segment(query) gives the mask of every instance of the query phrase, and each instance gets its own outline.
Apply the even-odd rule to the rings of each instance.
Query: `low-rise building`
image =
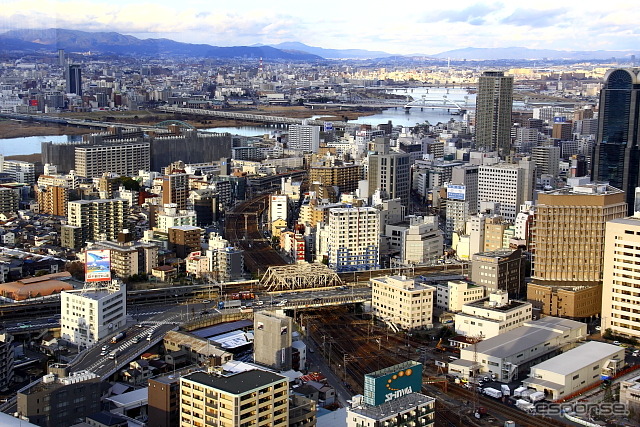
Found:
[[[95,250],[110,250],[111,268],[117,277],[126,278],[135,275],[151,274],[154,267],[158,267],[158,247],[153,244],[136,241],[131,240],[129,233],[120,233],[116,242],[108,241],[97,242],[89,246],[88,249]]]
[[[481,337],[485,339],[491,338],[521,326],[526,322],[532,320],[532,304],[527,302],[511,300],[508,299],[508,294],[504,291],[497,291],[490,294],[488,299],[480,300],[463,305],[461,312],[455,315],[455,332],[470,337]]]
[[[402,329],[410,330],[432,327],[433,303],[435,291],[434,287],[416,282],[414,279],[409,279],[405,276],[386,276],[388,277],[375,278],[371,280],[372,294],[372,311],[378,317],[397,326]]]
[[[371,427],[404,426],[433,426],[435,423],[435,398],[418,393],[410,393],[380,405],[375,406],[364,403],[354,403],[351,407],[347,407],[347,427],[360,427],[364,426]]]
[[[631,378],[626,380],[621,381],[620,386],[620,403],[625,404],[628,410],[633,411],[636,413],[640,410],[640,375]]]
[[[597,341],[590,341],[564,353],[531,367],[530,377],[523,381],[523,385],[545,393],[549,400],[555,400],[567,397],[576,392],[601,381],[602,377],[610,377],[618,373],[625,365],[625,349],[619,346]]]
[[[463,305],[485,298],[485,294],[486,290],[484,286],[480,286],[463,280],[451,280],[444,284],[435,284],[436,294],[435,306],[440,309],[451,312],[457,312],[462,310]]]

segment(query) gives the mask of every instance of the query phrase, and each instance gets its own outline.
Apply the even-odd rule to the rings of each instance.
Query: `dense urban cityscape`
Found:
[[[307,427],[640,425],[640,147],[640,72],[633,54],[603,59],[461,59],[409,56],[324,58],[318,53],[265,46],[217,48],[213,54],[200,45],[148,45],[136,39],[117,45],[114,34],[59,30],[53,34],[78,48],[44,42],[52,32],[11,31],[0,38],[0,157],[0,426],[278,426]]]

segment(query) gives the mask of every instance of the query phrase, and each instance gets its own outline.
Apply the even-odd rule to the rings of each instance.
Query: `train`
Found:
[[[248,291],[242,291],[238,293],[233,293],[231,296],[233,300],[251,300],[255,299],[255,295],[254,292]]]

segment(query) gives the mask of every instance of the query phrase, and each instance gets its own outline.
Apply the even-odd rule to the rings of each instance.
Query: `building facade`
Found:
[[[290,317],[281,315],[267,311],[263,311],[254,314],[254,360],[255,362],[277,370],[286,370],[291,369],[292,357],[292,320]]]
[[[379,215],[377,209],[370,207],[353,207],[351,208],[334,208],[329,210],[328,229],[328,263],[329,267],[339,272],[348,271],[368,270],[379,267],[379,248],[380,232]]]
[[[525,275],[526,261],[521,250],[500,249],[502,250],[473,254],[471,265],[471,279],[477,284],[483,286],[489,290],[502,290],[507,292],[513,297],[525,297]]]
[[[506,219],[513,222],[518,214],[520,206],[526,201],[532,199],[532,193],[533,169],[528,168],[524,168],[516,164],[503,164],[505,163],[488,166],[480,166],[478,176],[478,208],[479,210],[482,202],[490,202],[499,203],[499,213]]]
[[[75,170],[78,175],[89,178],[98,177],[102,176],[106,172],[111,172],[119,175],[136,176],[140,170],[150,170],[150,144],[147,142],[129,142],[121,144],[112,144],[81,146],[75,148]]]
[[[82,245],[89,241],[115,240],[120,232],[125,228],[126,217],[129,213],[129,204],[126,200],[120,199],[100,199],[96,200],[81,200],[68,202],[67,225],[73,227],[79,227]]]
[[[372,311],[376,316],[405,330],[412,330],[432,327],[433,321],[433,309],[436,290],[433,286],[416,283],[414,279],[409,279],[404,276],[387,276],[371,280],[372,296]]]
[[[505,158],[511,151],[510,138],[512,123],[511,115],[513,100],[513,76],[505,76],[503,72],[497,71],[486,71],[479,77],[476,101],[476,146],[486,151],[498,151],[501,157]]]

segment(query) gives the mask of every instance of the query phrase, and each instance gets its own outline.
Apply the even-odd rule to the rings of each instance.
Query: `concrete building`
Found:
[[[478,210],[482,201],[499,203],[500,209],[500,214],[508,221],[514,221],[521,205],[526,201],[532,200],[534,179],[533,178],[534,168],[531,168],[524,164],[515,164],[501,163],[499,164],[479,167],[478,178]]]
[[[287,144],[290,149],[314,153],[318,152],[320,140],[320,128],[319,126],[303,124],[299,125],[289,125],[288,140]]]
[[[17,191],[11,188],[4,187],[0,187],[0,213],[8,214],[17,212],[19,207],[19,203],[20,197]]]
[[[556,400],[564,398],[601,381],[601,377],[611,377],[620,372],[625,365],[625,349],[619,346],[597,341],[590,341],[557,356],[531,367],[530,376],[523,381],[523,385],[544,393],[548,400]]]
[[[132,240],[129,233],[121,233],[116,242],[106,241],[97,242],[90,245],[87,249],[104,250],[110,250],[111,268],[119,278],[127,278],[134,275],[152,274],[153,268],[158,266],[158,246],[148,243]]]
[[[67,204],[69,200],[69,188],[60,186],[49,186],[43,187],[37,186],[33,189],[36,195],[36,199],[41,213],[57,216],[67,216]]]
[[[347,406],[347,412],[346,427],[363,427],[412,426],[435,426],[435,398],[418,393],[411,393],[385,403],[381,405],[375,406],[362,403],[355,403],[351,406]]]
[[[354,192],[358,187],[358,183],[362,178],[362,165],[358,164],[344,164],[346,165],[324,166],[311,166],[309,170],[309,183],[318,182],[325,186],[334,186],[338,188],[338,193]]]
[[[35,171],[35,164],[29,162],[17,160],[5,160],[4,156],[0,156],[0,172],[5,173],[12,177],[16,182],[28,184],[33,184],[36,182]]]
[[[620,394],[619,400],[621,404],[625,404],[629,410],[638,413],[640,410],[640,375],[620,382]]]
[[[450,312],[457,312],[462,310],[463,305],[485,298],[486,289],[482,286],[476,285],[472,283],[460,280],[451,280],[444,284],[435,284],[436,291],[435,306],[440,309]]]
[[[416,283],[414,279],[409,279],[404,276],[388,276],[384,277],[371,279],[372,297],[372,310],[375,316],[395,325],[401,329],[410,330],[428,328],[432,327],[433,321],[433,310],[435,293],[436,289],[432,286]]]
[[[14,346],[13,348],[14,337],[5,330],[0,330],[0,390],[5,391],[13,384],[14,376]]]
[[[602,266],[603,262],[605,238],[605,225],[607,221],[624,217],[627,210],[623,192],[606,184],[587,184],[538,194],[533,231],[534,242],[532,283],[528,285],[527,298],[537,308],[542,309],[542,314],[575,318],[586,318],[599,314],[601,307]]]
[[[561,148],[557,146],[536,146],[531,149],[531,157],[536,165],[536,177],[539,179],[541,175],[548,174],[554,177],[558,177],[559,173],[560,155]]]
[[[385,227],[385,234],[389,241],[390,249],[392,254],[396,254],[401,263],[406,265],[425,264],[433,264],[443,255],[443,234],[438,226],[438,218],[435,216],[412,216],[405,217],[405,220],[399,223],[389,224]]]
[[[455,329],[456,333],[470,337],[483,337],[483,339],[488,339],[522,326],[524,323],[532,320],[532,307],[531,303],[513,300],[509,300],[507,292],[498,290],[489,294],[489,298],[467,303],[462,306],[462,310],[455,315]]]
[[[162,201],[163,205],[172,204],[176,205],[177,210],[185,210],[187,207],[187,200],[189,195],[188,174],[184,173],[176,173],[168,175],[162,175]]]
[[[471,375],[476,376],[480,373],[486,373],[495,374],[499,382],[510,382],[528,373],[530,367],[574,347],[577,343],[586,339],[587,335],[587,325],[579,322],[553,317],[545,317],[535,321],[526,322],[520,327],[494,337],[478,342],[475,346],[478,357],[474,359],[474,346],[470,345],[461,349],[460,359],[449,363],[449,373],[460,377],[467,378]]]
[[[505,158],[511,152],[510,135],[512,124],[511,116],[513,100],[513,77],[504,75],[502,71],[486,71],[479,77],[478,86],[478,93],[476,99],[476,133],[476,145],[484,151],[498,151],[501,157]]]
[[[519,297],[524,297],[525,293],[525,266],[526,260],[521,250],[500,249],[496,251],[478,253],[472,256],[471,269],[471,280],[477,284],[483,286],[489,290],[502,290],[508,292],[510,296]]]
[[[368,157],[368,168],[367,172],[368,188],[368,197],[372,196],[377,190],[381,191],[386,199],[393,199],[400,198],[403,206],[408,206],[411,186],[410,164],[409,160],[411,155],[407,153],[392,153],[389,149],[389,138],[377,138],[374,142],[370,143],[372,150]]]
[[[39,426],[46,427],[71,426],[84,421],[85,417],[100,411],[102,407],[102,399],[106,394],[109,388],[109,384],[101,381],[100,377],[88,371],[80,371],[66,375],[66,369],[62,368],[59,376],[53,373],[47,374],[37,383],[19,391],[17,395],[17,412],[26,417],[31,422]]]
[[[150,170],[150,144],[147,142],[125,142],[121,144],[106,144],[79,146],[75,148],[75,171],[80,176],[90,178],[102,176],[106,172],[127,176],[136,176],[140,170]]]
[[[368,270],[379,267],[379,250],[380,228],[378,211],[371,207],[354,207],[350,208],[336,208],[330,209],[327,229],[329,234],[328,245],[328,263],[329,267],[339,272],[348,271]]]
[[[287,427],[289,423],[289,400],[288,381],[286,377],[274,373],[258,370],[251,370],[227,376],[197,372],[182,377],[180,381],[180,427],[195,426],[197,422],[206,425],[244,426],[252,424],[259,425],[267,425],[275,427]]]
[[[160,427],[170,427],[179,425],[180,401],[180,376],[175,374],[159,376],[148,379],[148,425]]]
[[[601,315],[602,321],[602,330],[611,329],[613,334],[625,336],[632,338],[640,338],[640,296],[637,292],[637,288],[640,284],[640,275],[637,271],[636,258],[640,256],[640,215],[637,214],[631,217],[612,220],[606,223],[603,274],[602,309]]]
[[[169,227],[168,232],[169,249],[175,252],[176,256],[179,258],[185,258],[192,252],[201,250],[201,241],[204,230],[199,227],[188,225],[184,225],[182,226]]]
[[[469,202],[470,211],[470,215],[477,213],[478,203],[478,177],[479,169],[478,165],[467,164],[463,165],[455,165],[451,170],[451,179],[450,183],[454,185],[464,185],[464,200]]]
[[[271,227],[282,225],[284,221],[285,228],[289,217],[288,212],[288,203],[289,199],[287,195],[271,195],[269,199],[269,222]],[[279,234],[279,230],[277,234],[273,228],[271,230],[273,236]]]
[[[197,215],[195,211],[187,210],[179,210],[177,204],[165,204],[161,212],[156,215],[154,230],[163,233],[168,233],[168,229],[172,227],[185,226],[196,226],[197,219]]]
[[[86,291],[75,290],[71,291],[63,291],[60,298],[61,302],[60,337],[80,347],[89,348],[107,336],[118,331],[126,325],[126,285],[114,281],[102,288],[96,288]]]
[[[267,311],[262,311],[254,314],[254,360],[255,362],[277,370],[286,370],[291,369],[292,345],[292,318]]]
[[[120,232],[125,228],[126,217],[129,213],[130,206],[127,201],[120,199],[99,199],[95,200],[81,200],[68,202],[67,225],[73,227],[79,227],[82,246],[88,241],[115,240]]]

